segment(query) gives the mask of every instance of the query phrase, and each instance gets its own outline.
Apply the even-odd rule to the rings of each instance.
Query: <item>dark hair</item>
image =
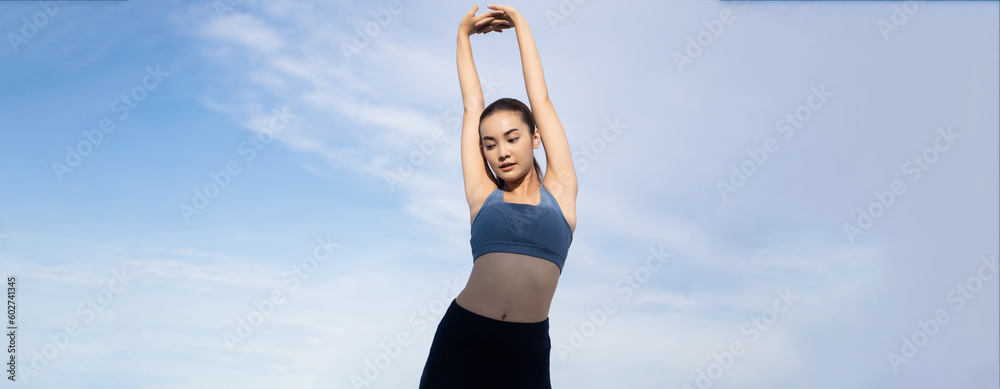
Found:
[[[495,113],[500,112],[512,112],[519,115],[520,119],[527,124],[529,131],[529,136],[533,137],[536,130],[534,119],[529,107],[519,100],[512,98],[500,98],[485,108],[480,117],[480,124],[486,118]],[[533,158],[534,167],[537,175],[541,182],[542,173],[539,165],[537,159]],[[502,189],[505,181],[497,176],[496,178],[498,187]]]

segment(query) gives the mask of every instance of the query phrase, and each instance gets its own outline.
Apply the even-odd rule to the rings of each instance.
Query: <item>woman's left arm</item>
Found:
[[[547,180],[554,180],[545,184],[564,188],[575,195],[577,191],[577,178],[568,141],[564,130],[549,97],[538,52],[526,19],[515,9],[509,6],[490,4],[487,8],[504,11],[503,15],[497,18],[509,21],[515,30],[519,46],[523,73],[530,106],[532,112],[541,137],[546,156],[546,171],[545,176]],[[554,172],[553,178],[547,178]]]

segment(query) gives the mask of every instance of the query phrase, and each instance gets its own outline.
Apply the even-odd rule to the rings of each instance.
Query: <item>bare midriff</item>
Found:
[[[503,252],[493,252],[484,254],[474,260],[473,268],[466,286],[456,298],[456,303],[467,310],[482,316],[504,321],[530,323],[544,321],[547,317],[560,274],[558,266],[549,260],[527,255]]]

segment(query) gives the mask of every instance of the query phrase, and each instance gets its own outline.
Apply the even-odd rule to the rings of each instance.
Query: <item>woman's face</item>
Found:
[[[533,150],[538,148],[540,144],[540,137],[537,130],[532,136],[527,124],[522,121],[517,113],[508,111],[499,111],[482,120],[480,127],[481,140],[483,151],[491,169],[497,177],[506,181],[515,181],[526,175],[534,168],[533,157]],[[508,164],[514,164],[509,167],[501,167]]]

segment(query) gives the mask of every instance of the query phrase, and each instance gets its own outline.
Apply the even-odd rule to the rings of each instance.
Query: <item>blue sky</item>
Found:
[[[461,100],[455,65],[455,27],[473,3],[256,1],[3,2],[0,6],[0,217],[0,274],[17,277],[17,385],[35,388],[358,388],[415,388],[443,307],[465,286],[472,263],[458,143]],[[981,388],[998,386],[999,277],[990,265],[999,252],[1000,19],[997,2],[728,2],[684,1],[633,3],[551,1],[511,3],[526,16],[538,45],[551,98],[568,135],[579,175],[578,226],[550,313],[553,387],[592,388]],[[515,35],[510,31],[471,37],[477,68],[489,101],[505,96],[526,100]]]

